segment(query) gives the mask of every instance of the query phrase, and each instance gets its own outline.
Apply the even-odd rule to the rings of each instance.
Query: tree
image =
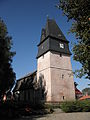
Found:
[[[82,76],[86,76],[84,77],[90,79],[90,7],[89,9],[90,5],[90,0],[60,0],[58,7],[58,8],[62,10],[64,15],[66,15],[68,19],[68,21],[72,20],[72,26],[69,32],[74,33],[75,33],[76,38],[77,40],[73,47],[73,51],[74,55],[73,54],[73,59],[81,63],[82,66],[81,69],[76,70],[75,72],[76,76],[81,78]]]
[[[15,73],[13,71],[12,64],[11,66],[12,60],[12,58],[15,54],[15,52],[11,52],[12,44],[12,38],[8,35],[7,28],[5,24],[1,18],[0,20],[0,97],[7,91],[11,89],[14,83],[16,76],[15,78]]]
[[[83,95],[87,95],[86,94],[90,95],[90,88],[86,88],[82,90]]]

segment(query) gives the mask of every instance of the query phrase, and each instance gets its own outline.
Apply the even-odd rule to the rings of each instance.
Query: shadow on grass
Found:
[[[19,109],[21,108],[17,109],[11,109],[7,108],[5,109],[1,109],[0,112],[0,120],[36,120],[38,118],[45,117],[49,112],[47,110],[43,109],[35,109],[37,110],[33,109],[29,108],[31,109],[27,108],[29,109],[23,108]]]
[[[26,115],[14,116],[15,117],[11,116],[13,117],[9,116],[4,116],[0,117],[0,120],[37,120],[37,118],[41,118],[46,116],[48,114],[44,113],[46,114],[41,114],[39,113],[38,115],[38,112],[36,116],[36,114]]]

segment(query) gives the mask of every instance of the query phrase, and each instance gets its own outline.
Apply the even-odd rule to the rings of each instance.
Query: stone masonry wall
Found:
[[[72,69],[71,65],[70,56],[68,56],[64,55],[60,56],[61,55],[54,52],[47,52],[43,57],[42,55],[39,59],[38,57],[37,64],[37,80],[39,80],[39,77],[42,76],[43,76],[43,81],[44,81],[47,94],[46,99],[47,102],[57,102],[67,100],[74,100],[75,98],[74,82],[73,80]]]

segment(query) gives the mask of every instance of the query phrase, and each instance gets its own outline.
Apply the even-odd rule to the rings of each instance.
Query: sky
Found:
[[[38,49],[36,45],[40,42],[40,38],[41,32],[42,27],[45,27],[47,16],[51,19],[55,19],[56,22],[64,34],[66,38],[70,43],[69,46],[71,51],[72,49],[72,44],[75,40],[76,41],[75,37],[73,34],[69,34],[69,36],[67,33],[71,26],[72,22],[67,22],[67,17],[62,15],[62,11],[55,7],[59,2],[59,0],[0,0],[0,16],[4,21],[7,26],[8,32],[10,36],[12,36],[13,45],[12,48],[13,51],[16,51],[16,55],[13,57],[13,61],[12,66],[16,74],[16,79],[18,79],[31,72],[35,71],[37,68],[37,62],[36,58]],[[89,87],[88,84],[90,84],[90,81],[84,78],[81,79],[77,78],[74,75],[74,82],[75,80],[78,84],[78,88],[81,90],[87,87]],[[80,68],[81,66],[79,63],[73,60],[73,55],[71,57],[72,69],[73,71],[76,69]]]

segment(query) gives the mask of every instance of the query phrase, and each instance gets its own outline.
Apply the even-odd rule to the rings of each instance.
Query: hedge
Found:
[[[85,100],[83,101],[73,101],[67,102],[69,101],[63,102],[60,106],[60,108],[65,112],[90,112],[90,101],[89,100]]]

